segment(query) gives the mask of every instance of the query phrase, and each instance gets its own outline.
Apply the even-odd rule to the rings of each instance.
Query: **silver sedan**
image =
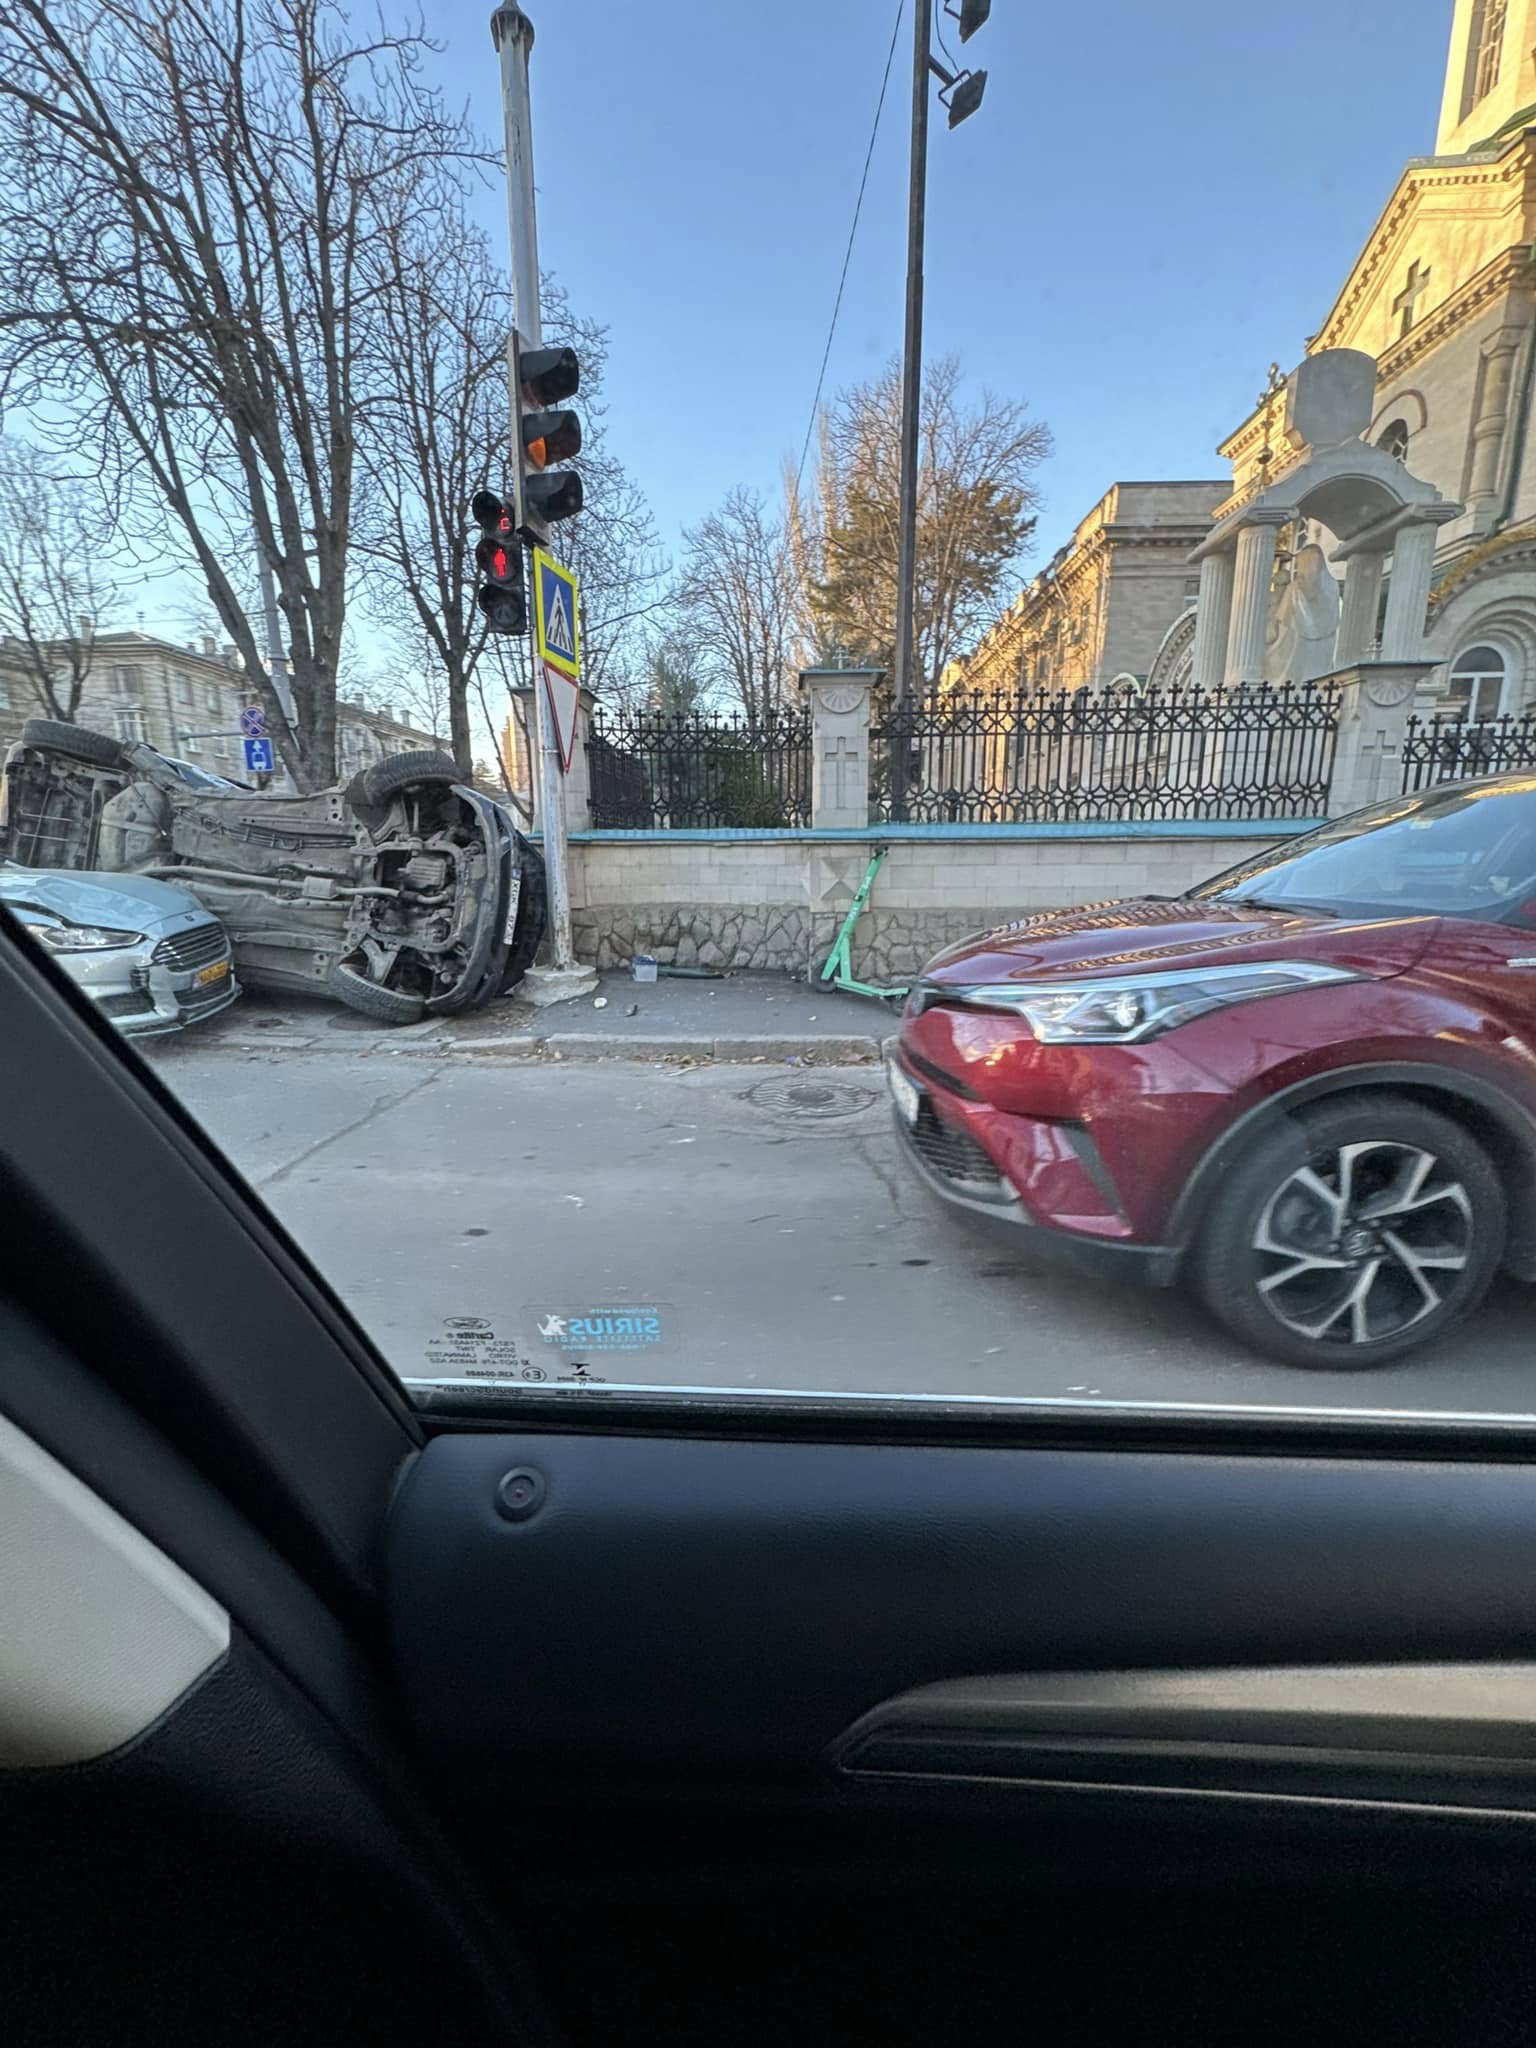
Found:
[[[123,1034],[142,1035],[170,1032],[225,1008],[241,991],[234,975],[229,939],[221,922],[184,889],[152,878],[133,875],[33,869],[7,861],[0,864],[0,900]]]

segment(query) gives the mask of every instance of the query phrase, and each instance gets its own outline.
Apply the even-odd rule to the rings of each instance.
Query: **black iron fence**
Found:
[[[1473,721],[1453,713],[1432,714],[1429,718],[1410,717],[1403,747],[1402,791],[1406,794],[1441,782],[1536,767],[1536,714],[1529,712],[1517,717],[1507,715],[1493,720]]]
[[[809,824],[811,812],[811,714],[791,706],[750,722],[740,715],[611,710],[599,705],[594,709],[587,746],[593,824],[606,828],[783,827]]]
[[[1322,813],[1326,807],[1337,737],[1336,695],[1311,686],[1255,686],[1228,691],[1108,689],[1030,692],[1008,699],[957,696],[876,720],[870,734],[871,820],[924,822],[1105,821],[1295,817]]]

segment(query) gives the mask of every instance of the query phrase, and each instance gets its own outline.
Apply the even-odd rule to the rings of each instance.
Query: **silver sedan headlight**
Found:
[[[138,932],[71,923],[61,920],[40,920],[22,913],[20,918],[23,928],[47,948],[58,953],[89,952],[111,950],[141,943],[144,935]]]
[[[1036,1039],[1044,1043],[1134,1043],[1153,1037],[1210,1011],[1307,986],[1356,981],[1362,977],[1346,969],[1317,963],[1287,961],[1079,980],[1075,982],[1017,982],[934,989],[937,1000],[1018,1014],[1027,1020]]]

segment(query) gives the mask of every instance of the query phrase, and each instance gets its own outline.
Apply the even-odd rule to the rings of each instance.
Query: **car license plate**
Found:
[[[503,939],[506,944],[511,945],[514,939],[522,885],[521,871],[514,871],[511,877],[504,923]]]
[[[197,971],[194,978],[194,985],[200,987],[206,986],[226,978],[229,972],[229,962],[225,960],[213,964]]]
[[[895,1062],[889,1062],[887,1069],[888,1082],[897,1113],[910,1128],[917,1120],[921,1102],[920,1090]]]

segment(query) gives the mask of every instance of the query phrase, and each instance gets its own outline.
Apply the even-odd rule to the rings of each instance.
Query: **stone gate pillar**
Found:
[[[871,692],[886,674],[882,668],[860,669],[813,669],[800,672],[799,687],[810,707],[812,719],[812,765],[811,824],[814,829],[865,829],[869,822],[869,737]]]
[[[1337,816],[1401,793],[1403,745],[1418,683],[1437,666],[1433,661],[1382,661],[1358,662],[1320,680],[1319,687],[1338,689],[1340,696],[1339,730],[1328,807],[1329,816]]]

